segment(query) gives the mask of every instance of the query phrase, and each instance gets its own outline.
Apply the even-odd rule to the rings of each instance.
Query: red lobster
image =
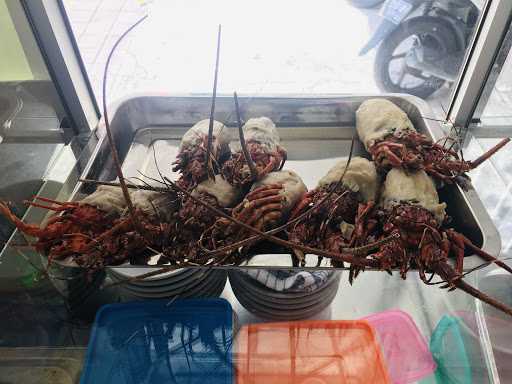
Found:
[[[310,214],[292,226],[288,233],[290,241],[300,244],[304,244],[317,248],[330,250],[336,252],[343,248],[361,245],[356,242],[357,238],[367,238],[369,232],[376,223],[367,223],[363,226],[363,212],[374,206],[378,187],[378,176],[373,162],[360,157],[353,157],[347,169],[347,160],[340,161],[321,179],[318,185],[314,190],[307,192],[293,210],[289,219],[293,219],[312,207]],[[304,253],[295,250],[296,255],[300,260],[304,260]],[[343,175],[343,181],[339,182]],[[320,205],[326,199],[328,200]]]
[[[115,265],[148,254],[148,247],[163,247],[173,225],[161,219],[170,216],[164,212],[174,208],[174,199],[167,194],[145,191],[137,191],[133,193],[138,222],[136,229],[130,216],[121,216],[125,209],[125,202],[120,188],[116,187],[100,186],[95,192],[78,202],[61,202],[41,197],[35,197],[39,202],[29,202],[30,205],[51,210],[57,213],[42,227],[25,223],[15,216],[5,204],[0,203],[0,212],[15,224],[20,231],[38,239],[33,245],[39,251],[47,255],[49,264],[54,260],[63,260],[69,257],[80,266],[92,270],[102,268],[106,265]]]
[[[182,205],[177,214],[176,228],[170,240],[170,246],[164,250],[163,256],[160,262],[165,262],[178,263],[182,261],[188,262],[189,261],[196,262],[203,257],[203,252],[198,243],[203,232],[214,224],[218,217],[203,205],[199,204],[193,199],[189,197],[184,197]],[[199,199],[211,207],[229,212],[231,208],[239,202],[242,196],[240,190],[232,186],[219,175],[216,175],[214,181],[209,179],[202,182],[192,191],[192,196]]]
[[[279,145],[280,139],[274,124],[268,117],[261,117],[259,118],[252,118],[247,121],[242,128],[243,136],[240,137],[242,145],[246,146],[247,154],[250,158],[248,162],[242,149],[233,153],[230,159],[225,162],[222,168],[222,173],[228,182],[238,187],[249,187],[253,182],[261,179],[271,172],[282,169],[287,157],[287,151]]]
[[[208,139],[209,120],[205,119],[198,122],[184,134],[180,146],[179,152],[174,163],[173,171],[177,171],[181,173],[180,179],[178,181],[179,185],[190,190],[200,183],[208,178],[208,172],[205,166],[207,153]],[[219,170],[225,160],[229,158],[230,154],[229,142],[230,140],[229,134],[224,124],[214,120],[213,125],[212,143],[211,154],[213,166]],[[211,174],[216,174],[215,170],[210,170]]]
[[[465,187],[464,179],[468,179],[467,172],[477,167],[509,142],[508,137],[474,161],[466,161],[460,158],[457,152],[451,148],[434,142],[423,134],[417,132],[406,113],[390,101],[385,99],[371,99],[362,103],[356,113],[356,126],[359,137],[372,157],[378,168],[386,171],[391,168],[402,168],[408,171],[423,170],[434,178],[447,183],[456,182]]]
[[[493,306],[512,316],[512,309],[492,298],[463,281],[463,272],[464,252],[466,248],[474,252],[488,262],[492,262],[512,273],[512,269],[503,262],[484,252],[463,235],[452,229],[442,228],[446,220],[445,208],[446,204],[440,203],[433,181],[423,170],[409,175],[400,169],[391,169],[386,178],[382,195],[381,205],[376,213],[382,225],[382,236],[387,236],[396,232],[400,233],[400,238],[381,246],[380,250],[371,256],[379,261],[382,269],[390,271],[394,268],[399,268],[402,278],[406,279],[407,271],[414,266],[418,269],[421,280],[429,285],[435,275],[440,276],[445,283],[444,287],[452,289],[458,288],[488,304]],[[455,267],[451,266],[448,262],[449,257],[455,257]],[[433,275],[427,277],[428,272]]]
[[[300,177],[293,171],[284,170],[270,173],[253,185],[251,190],[245,197],[243,201],[232,210],[231,215],[239,221],[251,226],[260,231],[266,231],[274,228],[286,221],[291,210],[307,190]],[[214,249],[221,245],[225,245],[237,242],[253,234],[238,225],[224,218],[220,218],[202,235],[203,240],[208,239],[207,243],[209,247]]]

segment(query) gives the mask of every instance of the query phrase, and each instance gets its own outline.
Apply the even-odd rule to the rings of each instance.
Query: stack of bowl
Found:
[[[273,271],[261,269],[229,271],[229,279],[234,294],[242,306],[259,317],[278,320],[292,320],[308,318],[322,311],[333,301],[337,293],[342,271],[296,271],[292,270],[286,271]]]
[[[67,283],[67,294],[66,294],[68,306],[72,309],[81,307],[85,301],[89,299],[93,295],[98,292],[105,279],[105,271],[98,271],[88,275],[85,273],[79,275],[75,278],[66,280],[63,282]]]
[[[220,269],[190,268],[183,268],[166,272],[162,274],[143,279],[144,280],[127,281],[119,285],[122,298],[126,300],[137,300],[171,298],[199,298],[218,297],[222,292],[227,280],[227,275],[226,271]],[[119,282],[148,273],[157,269],[149,268],[117,267],[119,268],[109,268],[109,276],[115,282]]]

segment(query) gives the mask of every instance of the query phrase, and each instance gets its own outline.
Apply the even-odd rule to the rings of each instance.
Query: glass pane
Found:
[[[70,128],[67,115],[21,3],[13,0],[0,0],[0,119],[0,202],[6,203],[19,218],[27,214],[26,220],[30,224],[43,218],[29,215],[25,200],[31,200],[35,194],[53,198],[66,191],[63,187],[78,158],[73,151],[75,141],[66,146],[60,132],[61,127]],[[40,254],[26,245],[31,241],[14,232],[14,224],[0,214],[0,310],[2,314],[0,344],[0,382],[43,382],[51,375],[53,382],[69,382],[77,377],[81,354],[71,351],[65,354],[66,360],[54,351],[31,349],[22,354],[30,363],[21,368],[16,359],[15,347],[59,346],[71,343],[74,337],[66,325],[68,310],[55,287],[45,272]]]
[[[58,129],[65,116],[65,112],[54,85],[51,80],[46,66],[27,19],[20,4],[12,1],[0,0],[0,31],[2,38],[0,44],[0,51],[2,58],[0,65],[0,123],[0,142],[9,137],[18,137],[30,131],[38,130],[42,131]]]
[[[512,114],[511,110],[512,104],[512,56],[510,50],[512,42],[512,30],[509,28],[497,57],[496,61],[482,97],[478,104],[474,119],[480,119],[481,134],[485,136],[486,132],[493,136],[498,128],[491,128],[495,126],[503,126],[505,132],[507,127],[511,126],[512,120]]]
[[[150,17],[123,42],[114,59],[110,76],[109,99],[113,100],[138,92],[161,93],[210,93],[212,85],[217,24],[223,26],[219,91],[223,93],[271,94],[282,93],[309,94],[342,93],[376,94],[386,92],[410,93],[427,99],[440,117],[448,104],[451,86],[457,77],[484,1],[457,0],[443,1],[400,0],[324,0],[315,2],[279,1],[161,1],[81,1],[63,0],[98,100],[100,96],[102,74],[107,55],[117,37],[142,14],[149,13]]]
[[[26,207],[21,203],[36,193],[42,185],[44,176],[53,159],[63,146],[58,144],[40,144],[41,140],[49,135],[57,139],[61,123],[66,117],[63,106],[50,76],[27,19],[19,2],[0,0],[0,54],[2,58],[0,65],[0,161],[1,166],[0,179],[0,199],[13,202],[17,213],[22,214]],[[0,222],[0,243],[6,242],[13,228],[1,217]]]
[[[476,108],[473,117],[474,124],[469,128],[467,144],[464,153],[467,159],[473,159],[479,156],[496,144],[503,138],[511,135],[512,114],[510,110],[512,105],[512,57],[509,52],[512,42],[512,29],[509,27],[495,60],[494,65],[483,91],[481,98],[476,101]],[[512,227],[510,223],[510,215],[512,211],[512,169],[510,165],[510,159],[512,155],[512,148],[509,143],[490,159],[474,170],[470,172],[473,185],[495,225],[501,239],[501,251],[499,257],[506,260],[507,264],[511,265],[512,249]],[[485,309],[484,313],[495,362],[502,382],[511,380],[511,373],[508,367],[511,356],[509,346],[512,340],[509,333],[510,321],[502,318],[491,310]],[[480,273],[479,287],[496,298],[510,305],[510,290],[512,286],[512,279],[508,273],[502,273],[495,270]]]

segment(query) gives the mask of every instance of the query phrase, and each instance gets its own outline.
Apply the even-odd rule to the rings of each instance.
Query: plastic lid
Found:
[[[470,384],[473,382],[472,377],[471,366],[459,324],[460,320],[456,317],[445,315],[438,324],[432,335],[430,343],[430,348],[438,367],[436,374],[436,379],[438,383],[455,384]]]
[[[391,310],[369,316],[365,318],[376,330],[384,356],[390,377],[395,384],[405,384],[414,382],[426,376],[430,375],[435,371],[436,365],[425,340],[410,315],[400,310]]]
[[[82,384],[103,383],[119,384],[130,383],[172,383],[176,382],[195,383],[232,383],[232,368],[230,350],[232,342],[232,312],[230,304],[225,299],[191,299],[172,302],[166,300],[135,302],[105,305],[98,311],[92,331],[81,381]]]
[[[236,371],[237,383],[294,384],[320,384],[391,383],[385,367],[375,332],[367,321],[305,321],[255,324],[243,326],[236,337]]]

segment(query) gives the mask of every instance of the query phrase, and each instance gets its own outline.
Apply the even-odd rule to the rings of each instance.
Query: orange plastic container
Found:
[[[391,383],[374,330],[366,321],[359,321],[303,321],[253,324],[242,327],[237,336],[235,347],[235,372],[238,384],[262,384],[343,384],[384,384]]]

